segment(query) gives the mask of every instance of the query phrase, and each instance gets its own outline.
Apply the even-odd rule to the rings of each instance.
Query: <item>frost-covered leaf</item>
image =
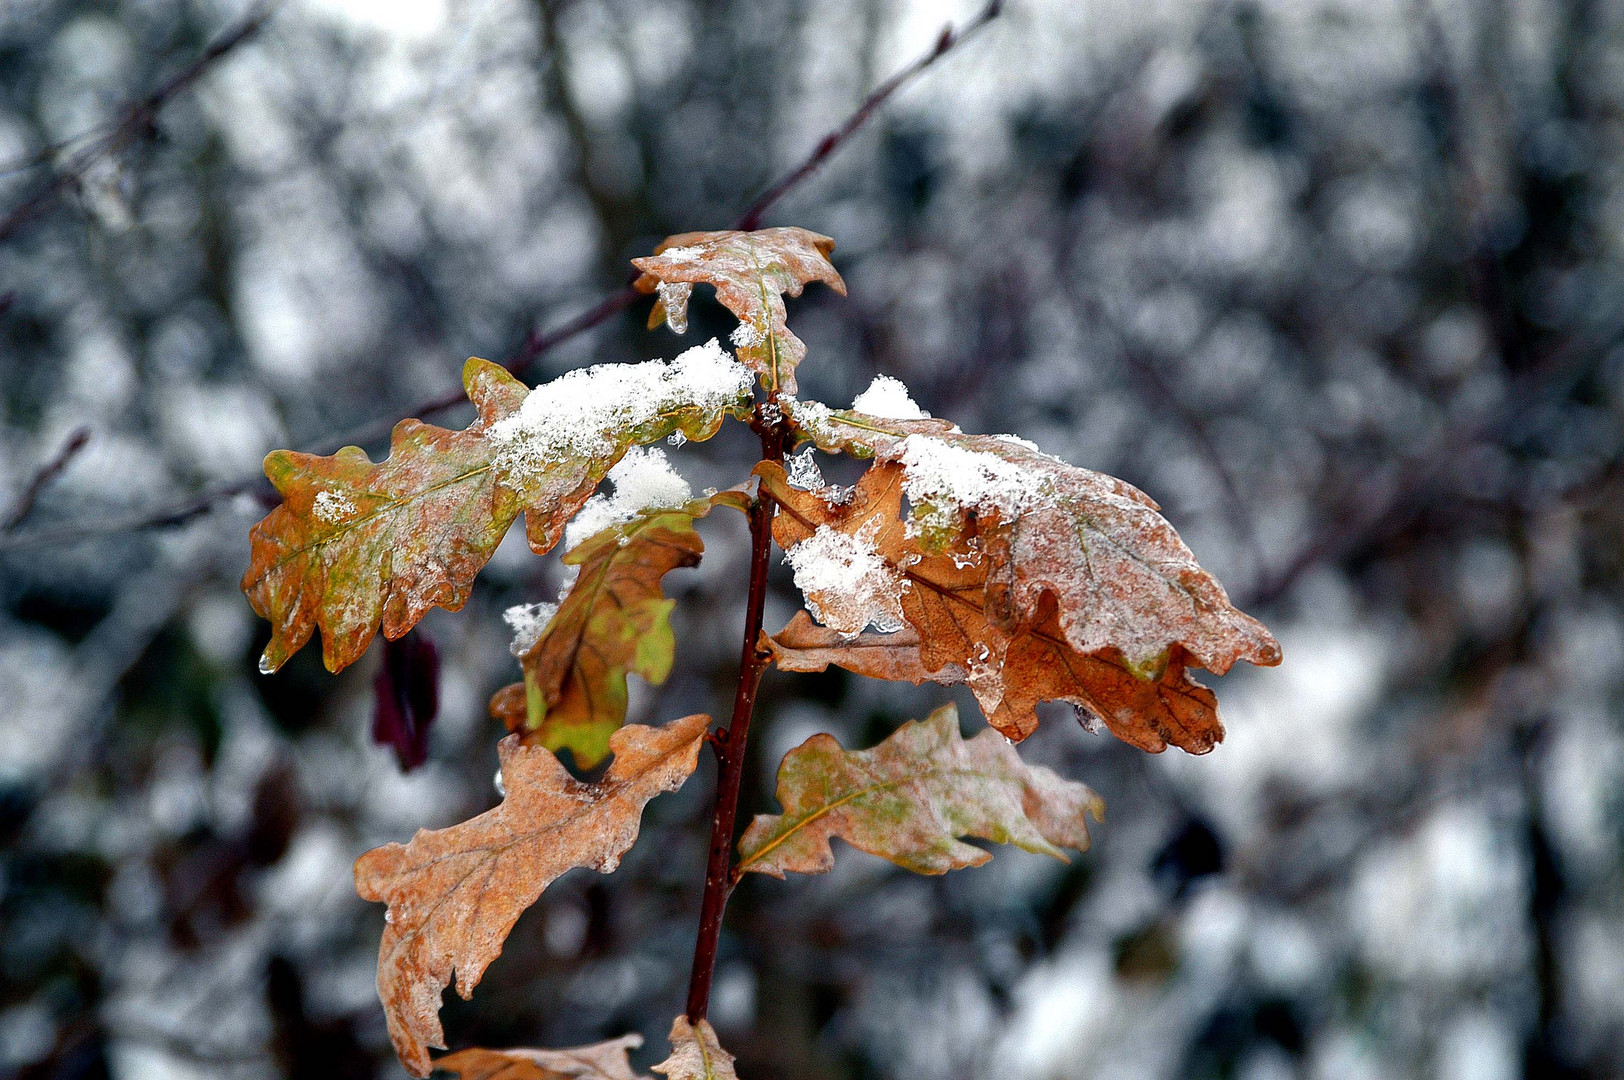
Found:
[[[814,615],[850,641],[779,642],[801,665],[828,662],[873,675],[888,667],[904,678],[969,684],[992,724],[1017,741],[1035,730],[1037,701],[1066,700],[1101,718],[1122,739],[1153,752],[1171,743],[1194,753],[1207,752],[1222,736],[1215,697],[1185,673],[1188,661],[1222,673],[1238,658],[1277,663],[1278,649],[1261,625],[1229,607],[1220,586],[1199,568],[1167,524],[1145,503],[1121,495],[1155,519],[1123,522],[1104,513],[1082,525],[1065,515],[1090,512],[1073,494],[1063,508],[1029,508],[1009,519],[993,506],[978,514],[958,510],[948,526],[919,523],[901,516],[906,477],[904,465],[881,462],[872,467],[851,491],[800,491],[790,486],[782,468],[766,463],[756,469],[766,489],[783,507],[774,524],[775,538],[788,553]],[[863,559],[834,556],[805,576],[796,549],[806,542],[833,552],[833,534],[861,542]],[[1146,559],[1156,560],[1145,573],[1185,598],[1140,595],[1139,576]],[[883,642],[879,635],[859,634],[867,626],[910,628],[917,637]],[[1122,629],[1119,635],[1102,634],[1091,617]],[[1159,652],[1147,654],[1146,642],[1159,642]],[[1178,574],[1170,584],[1160,573]]]
[[[642,1035],[630,1034],[611,1040],[584,1046],[559,1049],[512,1048],[500,1050],[470,1048],[434,1059],[434,1068],[456,1073],[461,1080],[650,1080],[631,1069],[627,1052],[642,1046]]]
[[[990,854],[957,838],[972,836],[1067,860],[1063,848],[1086,849],[1089,842],[1085,813],[1103,816],[1103,802],[1084,785],[1063,779],[1044,767],[1026,765],[1003,735],[988,729],[967,741],[960,736],[956,706],[946,704],[925,720],[906,723],[877,747],[864,751],[844,751],[830,734],[817,734],[786,755],[779,769],[776,796],[785,813],[757,816],[741,838],[739,869],[782,877],[787,873],[825,873],[834,866],[829,840],[835,837],[914,872],[932,874],[987,862]]]
[[[679,1016],[673,1024],[669,1039],[673,1049],[671,1055],[651,1068],[671,1080],[738,1080],[733,1066],[734,1057],[722,1048],[712,1027],[705,1018],[691,1024],[685,1016]]]
[[[649,326],[663,321],[680,334],[687,326],[686,304],[693,284],[706,283],[715,286],[717,299],[741,321],[732,338],[740,361],[758,373],[766,389],[792,395],[796,389],[795,368],[806,354],[805,344],[787,329],[784,295],[798,296],[806,284],[817,280],[845,295],[845,284],[828,259],[835,245],[831,238],[799,228],[770,228],[752,232],[726,231],[683,233],[666,238],[651,256],[631,260],[642,273],[636,284],[643,293],[659,293]]]
[[[428,1046],[444,1046],[438,1011],[442,991],[455,974],[459,994],[469,997],[521,913],[558,877],[573,867],[589,866],[608,874],[637,838],[642,807],[654,796],[677,789],[693,771],[709,718],[695,714],[656,728],[630,724],[609,739],[615,758],[601,782],[583,783],[573,778],[546,748],[522,745],[516,735],[502,740],[499,748],[505,797],[499,806],[466,822],[441,830],[420,830],[408,845],[390,844],[363,854],[355,866],[357,890],[363,898],[389,904],[379,955],[378,987],[393,1042],[403,1064],[416,1076],[427,1076],[431,1067]]]
[[[474,358],[464,368],[464,386],[480,414],[469,427],[458,432],[407,419],[394,427],[389,458],[375,464],[356,446],[326,457],[277,450],[266,458],[265,469],[284,501],[251,531],[252,562],[241,583],[256,611],[272,622],[272,635],[260,667],[274,672],[320,628],[327,668],[337,671],[361,656],[380,626],[389,639],[399,638],[436,605],[456,611],[467,601],[473,580],[519,513],[525,513],[529,543],[539,554],[553,547],[573,515],[628,448],[677,433],[694,440],[710,437],[727,414],[744,415],[753,378],[713,341],[670,361],[601,366],[571,372],[530,392],[499,366]]]
[[[900,464],[903,494],[912,505],[912,525],[926,547],[939,547],[967,535],[977,521],[994,523],[1004,548],[989,547],[991,587],[1007,593],[1014,611],[1032,612],[1044,591],[1057,596],[1066,637],[1081,652],[1113,647],[1140,670],[1155,670],[1172,644],[1182,645],[1199,665],[1222,675],[1239,659],[1266,666],[1280,662],[1279,646],[1261,623],[1232,607],[1222,586],[1200,566],[1151,498],[1122,480],[1071,465],[1014,436],[967,435],[942,420],[889,418],[853,412],[831,412],[814,407],[807,429],[821,448]]]
[[[493,714],[529,742],[555,751],[568,746],[579,766],[592,769],[608,752],[610,735],[624,723],[627,709],[627,674],[632,671],[651,684],[663,684],[671,669],[676,647],[668,616],[676,601],[665,598],[659,583],[671,569],[698,565],[704,546],[692,523],[720,502],[742,508],[745,496],[737,491],[722,492],[711,498],[684,500],[687,486],[683,484],[675,506],[651,506],[637,510],[629,521],[615,520],[570,549],[562,561],[580,569],[554,611],[519,656],[525,680],[497,692],[490,703]],[[622,498],[634,479],[624,474],[615,498]],[[583,520],[594,510],[591,503],[582,513]]]

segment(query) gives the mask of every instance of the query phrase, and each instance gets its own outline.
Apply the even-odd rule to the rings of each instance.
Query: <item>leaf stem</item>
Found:
[[[714,741],[719,767],[702,906],[686,1009],[687,1019],[695,1023],[706,1017],[724,911],[733,883],[731,852],[749,728],[759,683],[771,657],[760,645],[771,547],[771,526],[777,505],[764,490],[759,490],[749,512],[751,559],[746,618],[734,707],[728,728]],[[760,437],[763,459],[782,462],[786,434],[776,407],[769,397],[768,406],[758,407],[752,426]]]

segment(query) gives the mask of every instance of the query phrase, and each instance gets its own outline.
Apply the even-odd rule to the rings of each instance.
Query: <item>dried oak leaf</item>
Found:
[[[265,458],[265,471],[284,501],[251,530],[252,554],[241,585],[256,612],[272,622],[272,637],[261,661],[261,671],[274,672],[320,628],[325,666],[336,672],[360,657],[380,627],[388,639],[398,639],[436,605],[457,611],[467,600],[473,581],[520,512],[524,513],[530,547],[542,554],[557,542],[566,524],[628,448],[679,432],[694,440],[710,437],[733,408],[699,404],[662,411],[643,423],[612,432],[599,452],[567,456],[541,467],[514,449],[521,445],[492,430],[518,414],[529,390],[500,366],[475,358],[464,367],[463,384],[479,415],[467,429],[454,431],[406,419],[395,426],[388,459],[374,464],[360,447],[346,447],[328,457],[278,450]]]
[[[491,713],[526,742],[556,751],[568,746],[580,768],[593,768],[609,753],[609,736],[626,721],[628,673],[633,672],[656,686],[669,676],[676,646],[668,616],[676,601],[664,597],[660,583],[667,571],[699,564],[704,546],[692,523],[718,504],[747,510],[746,495],[734,489],[672,508],[653,508],[591,536],[564,555],[563,563],[580,568],[577,576],[535,643],[519,657],[525,680],[499,690],[490,701]]]
[[[999,601],[1012,611],[1031,612],[1043,592],[1055,594],[1067,639],[1081,652],[1115,648],[1129,663],[1147,672],[1158,669],[1170,645],[1182,645],[1197,665],[1222,675],[1239,659],[1266,667],[1280,662],[1279,644],[1260,622],[1234,608],[1221,584],[1204,570],[1150,497],[1122,480],[1070,464],[1012,436],[968,435],[942,419],[896,420],[847,411],[827,411],[814,406],[806,430],[821,449],[900,464],[914,528],[926,546],[940,546],[974,531],[976,518],[996,518],[1002,525],[1000,550],[990,550],[989,588],[1007,596]]]
[[[921,638],[909,625],[890,633],[873,632],[845,633],[818,624],[804,611],[799,611],[777,635],[763,638],[763,647],[771,653],[775,664],[780,670],[808,673],[823,672],[832,664],[866,677],[890,681],[906,681],[917,685],[929,681],[950,685],[963,685],[966,680],[966,671],[952,663],[935,672],[926,670],[920,652]]]
[[[378,986],[393,1043],[404,1066],[416,1076],[427,1076],[432,1066],[427,1047],[444,1045],[438,1010],[442,991],[455,974],[459,994],[468,998],[519,916],[552,881],[573,867],[588,866],[611,873],[637,837],[642,808],[653,796],[679,788],[694,769],[709,719],[700,713],[655,728],[630,724],[609,739],[615,758],[601,782],[587,784],[574,779],[546,748],[524,745],[513,735],[498,746],[506,796],[500,805],[468,821],[442,830],[419,830],[408,845],[390,844],[363,854],[354,867],[360,897],[389,904],[379,955]]]
[[[472,1048],[439,1057],[433,1061],[433,1068],[457,1073],[461,1080],[649,1080],[631,1069],[627,1052],[642,1046],[642,1035],[630,1034],[615,1039],[584,1046],[559,1049],[512,1048],[500,1050]]]
[[[739,361],[759,373],[765,389],[791,395],[796,391],[795,369],[806,353],[806,345],[787,328],[784,295],[798,296],[808,282],[819,281],[845,296],[845,283],[828,259],[835,245],[831,238],[799,228],[785,227],[748,231],[691,232],[669,236],[656,249],[655,255],[631,260],[642,273],[635,286],[643,292],[660,294],[649,321],[651,329],[663,320],[679,334],[687,330],[686,304],[694,284],[707,283],[715,286],[717,300],[741,321],[733,337]]]
[[[860,632],[865,613],[834,626],[847,640],[808,639],[803,623],[796,637],[779,640],[777,651],[794,669],[807,670],[830,662],[864,674],[971,686],[993,726],[1016,741],[1036,730],[1038,701],[1066,700],[1100,718],[1120,738],[1153,753],[1173,744],[1193,753],[1205,753],[1223,737],[1214,694],[1187,676],[1187,640],[1207,640],[1190,628],[1199,625],[1200,607],[1189,597],[1181,609],[1151,603],[1139,611],[1115,579],[1090,580],[1090,569],[1048,565],[1046,561],[1073,557],[1057,542],[1044,552],[1026,551],[1040,566],[1010,567],[1022,524],[966,514],[955,530],[920,531],[903,518],[904,469],[896,463],[878,463],[841,497],[790,487],[782,467],[767,462],[757,468],[765,489],[783,508],[774,521],[774,538],[794,559],[796,546],[828,530],[854,539],[876,558],[888,580],[864,583],[863,593],[882,597],[887,607],[869,613],[893,618],[914,632],[903,637]],[[1131,641],[1162,640],[1161,655],[1131,664],[1118,644],[1098,642],[1091,626],[1079,636],[1062,616],[1065,605],[1086,611],[1103,605],[1117,605],[1116,622],[1133,615],[1147,625],[1132,627]],[[1108,531],[1089,543],[1111,550],[1096,574],[1147,544],[1146,534],[1119,537]],[[1242,655],[1257,662],[1277,662],[1279,652],[1260,625],[1230,608],[1231,617],[1256,630],[1274,653],[1248,645]],[[1167,524],[1156,516],[1161,528],[1148,539],[1185,551],[1188,562],[1222,598],[1222,589],[1199,569]],[[811,591],[806,596],[814,611],[845,611],[850,597]],[[1226,649],[1211,649],[1202,665],[1221,672],[1233,662]],[[1006,584],[1011,576],[1039,581],[1044,587],[1021,591]]]
[[[1048,769],[1023,763],[1010,741],[988,729],[967,741],[960,736],[957,708],[950,704],[937,709],[925,720],[906,723],[872,750],[848,752],[829,734],[816,735],[786,755],[778,771],[777,796],[783,815],[757,815],[740,840],[737,872],[756,871],[782,878],[786,872],[825,873],[835,865],[829,839],[836,836],[856,847],[917,873],[934,874],[987,862],[991,854],[957,839],[972,836],[1067,860],[1063,847],[1086,851],[1089,841],[1085,813],[1103,817],[1103,802],[1083,784],[1063,779]]]
[[[714,1030],[707,1020],[702,1018],[693,1024],[684,1016],[678,1016],[674,1022],[669,1037],[673,1052],[664,1061],[651,1067],[653,1071],[663,1074],[670,1080],[738,1080],[733,1065],[734,1057],[722,1048]]]

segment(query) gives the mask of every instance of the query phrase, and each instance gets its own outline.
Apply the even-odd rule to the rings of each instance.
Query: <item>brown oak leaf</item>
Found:
[[[799,611],[777,635],[763,638],[763,647],[772,654],[775,665],[781,670],[808,673],[823,672],[832,664],[866,677],[890,681],[906,681],[918,685],[927,681],[960,686],[966,681],[966,671],[951,663],[934,672],[926,670],[920,652],[921,639],[918,632],[909,626],[887,633],[877,632],[843,633],[818,624],[804,611]]]
[[[893,669],[903,679],[969,684],[992,724],[1016,741],[1036,730],[1036,702],[1063,699],[1100,718],[1119,738],[1156,753],[1171,743],[1195,754],[1208,751],[1223,737],[1214,695],[1187,675],[1188,641],[1209,645],[1203,666],[1222,673],[1236,656],[1264,663],[1278,662],[1278,649],[1261,625],[1228,607],[1220,586],[1197,567],[1167,523],[1120,539],[1107,531],[1098,542],[1112,551],[1093,571],[1048,563],[1074,557],[1059,540],[1046,551],[1026,548],[1024,558],[1039,565],[1011,568],[1022,520],[1005,523],[997,514],[961,516],[952,529],[922,529],[902,516],[905,470],[898,464],[881,462],[869,469],[855,488],[835,499],[791,487],[782,468],[767,462],[757,468],[765,490],[783,507],[774,524],[774,537],[796,562],[798,546],[808,541],[837,553],[836,538],[849,537],[858,550],[847,553],[850,567],[857,569],[866,557],[879,566],[855,584],[835,574],[836,589],[806,592],[814,613],[842,615],[831,627],[849,636],[845,648],[827,639],[778,642],[802,666],[830,662],[867,674]],[[1152,603],[1136,606],[1132,589],[1112,578],[1091,579],[1148,544],[1185,552],[1186,574],[1198,575],[1229,612],[1218,617],[1236,627],[1238,641],[1212,640],[1200,606],[1188,593],[1183,607]],[[1079,612],[1113,606],[1117,623],[1137,618],[1125,634],[1141,651],[1146,640],[1161,641],[1160,655],[1130,663],[1119,643],[1072,631]],[[897,622],[913,631],[913,636],[886,641],[884,635],[858,633],[866,622]],[[1041,582],[1043,587],[1023,591],[1008,584],[1010,578]]]
[[[630,1034],[615,1039],[584,1046],[559,1049],[510,1048],[501,1050],[472,1048],[439,1057],[433,1061],[434,1068],[457,1073],[461,1080],[650,1080],[632,1070],[627,1051],[639,1048],[643,1042],[642,1035]]]
[[[912,526],[927,547],[941,546],[974,530],[976,519],[996,518],[1001,548],[988,545],[990,588],[1001,593],[999,603],[1014,611],[1031,612],[1044,592],[1055,594],[1066,638],[1082,653],[1113,647],[1139,670],[1157,670],[1171,645],[1181,645],[1197,665],[1222,675],[1239,659],[1266,667],[1280,662],[1279,644],[1261,623],[1234,608],[1221,584],[1204,570],[1150,497],[1124,481],[1067,463],[1013,436],[966,435],[945,420],[897,420],[803,404],[805,429],[821,449],[896,463],[902,467],[902,492],[912,505]]]
[[[465,430],[454,431],[407,419],[395,425],[388,459],[374,464],[360,447],[346,447],[328,457],[279,450],[265,458],[265,471],[284,501],[251,530],[251,562],[241,584],[256,612],[272,622],[272,637],[261,661],[261,671],[274,672],[320,628],[326,667],[336,672],[360,657],[380,627],[390,640],[400,637],[436,605],[455,611],[467,601],[473,581],[520,512],[524,513],[530,547],[542,554],[557,542],[566,524],[628,448],[679,432],[693,441],[710,437],[728,414],[740,414],[748,399],[748,384],[729,400],[715,394],[690,402],[678,396],[660,407],[629,411],[631,421],[618,426],[615,402],[603,402],[604,430],[585,450],[538,457],[534,440],[526,442],[523,407],[530,390],[498,365],[472,358],[464,368],[464,386],[479,415]],[[645,382],[678,368],[676,364],[604,365],[643,372]],[[572,372],[549,385],[575,387],[593,372]]]
[[[609,738],[614,760],[601,782],[587,784],[574,779],[546,748],[522,745],[516,735],[503,739],[499,747],[505,798],[500,805],[464,823],[440,830],[419,830],[408,845],[390,844],[362,854],[355,867],[357,890],[362,898],[389,904],[379,955],[378,986],[394,1045],[404,1066],[416,1076],[427,1076],[431,1067],[428,1046],[444,1046],[438,1014],[440,995],[455,973],[458,993],[469,998],[520,914],[560,875],[577,866],[612,872],[637,837],[642,807],[654,796],[677,789],[693,771],[709,719],[701,713],[654,728],[630,724]]]
[[[785,756],[779,769],[776,793],[783,815],[757,815],[739,842],[740,861],[735,872],[756,871],[782,878],[786,873],[824,873],[833,868],[832,836],[917,873],[934,874],[986,862],[991,854],[957,839],[968,835],[1067,860],[1063,848],[1086,850],[1089,840],[1085,813],[1103,818],[1103,802],[1083,784],[1065,780],[1046,768],[1024,764],[1008,739],[989,729],[966,741],[961,737],[956,706],[938,708],[927,720],[906,723],[879,745],[867,751],[845,751],[831,735],[817,734]]]
[[[687,330],[686,306],[693,284],[706,283],[715,286],[717,299],[741,321],[733,339],[740,361],[758,373],[766,390],[787,394],[796,393],[795,369],[806,353],[806,345],[787,328],[784,295],[799,296],[807,282],[820,281],[844,296],[845,283],[827,258],[835,246],[831,238],[799,228],[788,227],[746,231],[690,232],[667,237],[656,249],[655,255],[631,260],[642,273],[635,286],[644,293],[660,293],[649,323],[651,328],[664,321],[679,334]]]
[[[632,671],[654,686],[663,683],[671,670],[676,646],[668,615],[676,602],[664,597],[660,581],[669,570],[698,565],[704,546],[692,523],[718,505],[747,509],[746,495],[733,489],[677,507],[650,509],[587,538],[563,556],[564,565],[579,567],[578,574],[539,636],[519,657],[525,681],[501,689],[491,698],[490,712],[529,743],[556,751],[568,746],[580,768],[594,768],[608,753],[610,735],[624,723],[627,709],[627,674]]]
[[[653,1071],[663,1074],[670,1080],[738,1080],[733,1065],[735,1058],[722,1048],[714,1030],[707,1020],[702,1018],[693,1024],[684,1016],[680,1016],[674,1021],[669,1038],[673,1051],[665,1060],[651,1067]]]

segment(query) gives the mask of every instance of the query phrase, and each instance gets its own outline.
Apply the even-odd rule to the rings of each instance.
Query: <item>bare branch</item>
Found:
[[[840,127],[824,136],[810,155],[801,164],[774,183],[755,200],[733,227],[743,230],[752,230],[758,227],[764,214],[787,194],[815,172],[895,93],[945,55],[996,18],[1002,10],[1002,0],[992,0],[979,14],[957,31],[950,25],[944,28],[932,50],[894,74],[873,91]]]
[[[56,454],[40,467],[19,495],[16,502],[0,527],[0,532],[11,532],[28,517],[42,491],[62,471],[89,441],[91,433],[89,426],[81,426],[73,431]]]
[[[274,11],[278,0],[269,0],[258,6],[242,21],[218,37],[191,63],[143,97],[130,103],[103,133],[96,136],[66,164],[0,221],[0,242],[8,239],[22,226],[46,210],[65,192],[78,186],[89,169],[106,155],[119,152],[152,135],[158,112],[167,101],[193,84],[219,61],[257,33]]]

